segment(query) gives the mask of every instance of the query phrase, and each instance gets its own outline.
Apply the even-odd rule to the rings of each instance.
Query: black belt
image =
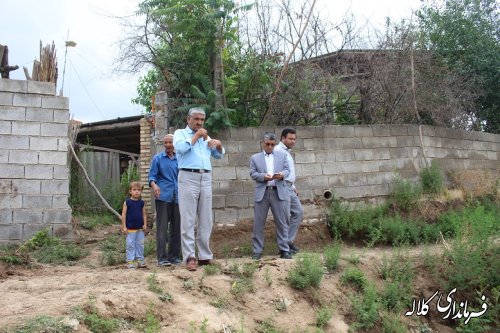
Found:
[[[277,190],[277,186],[266,186],[266,190]]]
[[[210,170],[200,169],[195,169],[181,168],[182,171],[186,171],[196,173],[208,173],[212,172]]]

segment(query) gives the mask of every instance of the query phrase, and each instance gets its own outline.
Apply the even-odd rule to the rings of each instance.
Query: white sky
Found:
[[[113,63],[118,54],[115,44],[122,36],[122,28],[113,16],[132,15],[140,1],[134,0],[2,0],[0,4],[2,15],[0,22],[0,44],[9,46],[9,65],[17,65],[21,68],[10,73],[10,79],[25,80],[23,66],[27,67],[31,73],[33,60],[39,59],[39,45],[41,40],[43,45],[55,43],[58,59],[59,75],[57,91],[59,93],[63,79],[65,44],[66,39],[77,42],[77,47],[68,48],[64,88],[64,96],[69,97],[71,114],[75,119],[86,123],[131,116],[140,115],[143,107],[131,104],[130,100],[136,96],[136,87],[139,76],[125,75],[118,76],[112,73]],[[394,20],[410,16],[411,10],[419,8],[420,0],[317,0],[316,8],[330,15],[333,21],[339,22],[340,18],[349,8],[359,22],[369,21],[371,26],[381,26],[387,16]]]

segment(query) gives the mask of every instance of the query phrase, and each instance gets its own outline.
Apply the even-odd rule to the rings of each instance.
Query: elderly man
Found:
[[[260,260],[264,246],[264,231],[267,215],[270,207],[272,212],[276,228],[276,235],[281,259],[291,259],[292,257],[289,251],[288,238],[287,209],[289,196],[284,180],[289,174],[289,168],[286,154],[282,151],[273,151],[276,144],[276,136],[272,133],[265,133],[262,138],[261,144],[263,151],[259,153],[252,155],[250,162],[250,176],[256,182],[254,198],[254,206],[253,243],[253,259]]]
[[[158,153],[153,157],[149,173],[149,183],[154,192],[155,198],[157,228],[156,233],[157,256],[158,266],[167,266],[180,263],[181,252],[180,235],[180,218],[178,202],[178,182],[177,178],[178,172],[178,167],[176,155],[174,151],[172,134],[167,134],[163,139],[163,144],[165,151]],[[168,252],[166,249],[167,239],[168,237]]]
[[[289,205],[287,207],[287,213],[289,230],[288,241],[291,254],[299,253],[299,248],[294,243],[304,212],[302,205],[298,197],[298,193],[294,184],[296,178],[294,161],[291,155],[291,149],[295,146],[296,138],[296,132],[294,129],[284,128],[281,134],[281,142],[275,147],[275,151],[280,150],[285,151],[286,153],[290,169],[290,173],[285,179],[285,184],[288,190],[290,197]]]
[[[200,108],[190,108],[187,118],[187,126],[183,129],[176,130],[174,134],[174,146],[177,154],[179,171],[178,179],[179,191],[179,205],[181,220],[181,240],[183,257],[186,262],[186,267],[189,271],[193,271],[197,268],[195,248],[195,227],[197,222],[197,228],[196,245],[198,249],[198,265],[205,265],[210,264],[213,257],[209,244],[212,228],[212,178],[211,173],[212,169],[210,157],[218,159],[222,158],[225,151],[220,141],[209,137],[207,131],[203,126],[206,115],[204,110]]]

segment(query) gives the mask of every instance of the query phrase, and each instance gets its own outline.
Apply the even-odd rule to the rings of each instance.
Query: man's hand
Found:
[[[160,197],[160,191],[161,193],[159,186],[157,185],[153,182],[152,183],[152,187],[154,191],[154,194],[157,199]]]
[[[200,128],[195,134],[195,135],[197,138],[198,139],[202,137],[205,141],[208,137],[208,133],[206,129],[202,128]]]
[[[278,180],[282,180],[283,178],[283,173],[281,172],[277,173],[276,173],[271,177],[274,179]]]
[[[264,181],[269,181],[273,180],[273,176],[272,176],[268,174],[267,173],[264,177]]]
[[[220,151],[222,149],[222,145],[221,141],[215,139],[211,139],[208,143],[208,147],[211,148],[215,147]]]

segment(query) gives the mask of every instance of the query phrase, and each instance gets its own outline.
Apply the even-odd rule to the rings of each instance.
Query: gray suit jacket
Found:
[[[263,179],[267,172],[266,164],[264,155],[264,151],[251,156],[250,165],[250,176],[256,183],[254,198],[255,202],[260,202],[264,196],[267,184],[267,182]],[[274,167],[274,173],[283,172],[284,178],[288,176],[290,171],[285,152],[281,151],[273,151]],[[289,195],[287,189],[283,180],[275,180],[276,186],[277,186],[278,196],[280,200],[289,200]]]

